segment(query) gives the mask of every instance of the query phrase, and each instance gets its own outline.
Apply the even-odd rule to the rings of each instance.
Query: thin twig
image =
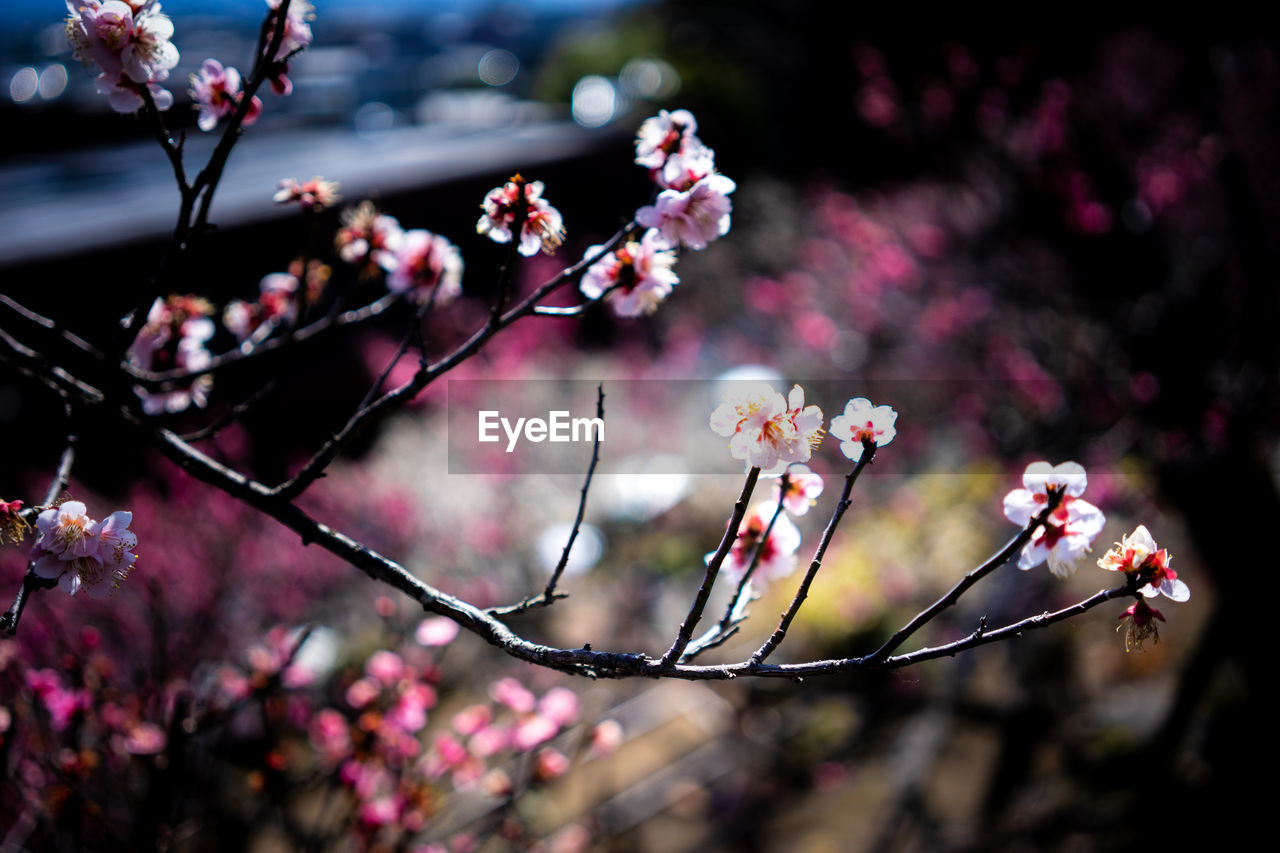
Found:
[[[1027,526],[998,552],[981,565],[967,574],[950,590],[933,604],[918,614],[907,624],[894,633],[879,649],[869,657],[873,660],[884,660],[908,638],[945,609],[955,604],[968,589],[1007,561],[1030,540],[1038,528],[1044,525],[1048,517],[1062,501],[1063,493],[1059,490],[1050,490],[1045,507],[1033,518]]]
[[[673,667],[684,652],[701,617],[720,568],[737,538],[741,522],[746,512],[746,508],[761,471],[758,467],[752,467],[748,473],[741,492],[719,546],[707,564],[702,583],[686,618],[680,627],[676,639],[661,660],[663,668]]]
[[[594,441],[592,455],[586,475],[580,491],[580,496],[576,516],[568,538],[561,555],[542,593],[529,597],[518,603],[504,607],[489,608],[488,613],[495,616],[510,616],[536,608],[548,606],[558,600],[568,596],[563,593],[557,593],[555,588],[567,565],[573,547],[584,519],[588,495],[593,476],[598,463],[601,439],[601,432],[597,429]],[[604,415],[604,398],[603,385],[599,384],[597,390],[597,418],[603,423]]]

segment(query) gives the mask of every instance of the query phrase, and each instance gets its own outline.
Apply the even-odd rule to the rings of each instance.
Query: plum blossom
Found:
[[[282,179],[272,201],[278,204],[298,203],[304,210],[313,210],[318,211],[333,206],[341,197],[338,191],[340,184],[335,181],[328,181],[319,176],[315,176],[309,180],[301,183],[292,178]]]
[[[823,412],[816,406],[804,406],[804,390],[798,385],[794,385],[787,399],[764,383],[755,383],[743,394],[720,405],[711,415],[710,424],[713,431],[722,436],[730,437],[729,445],[733,458],[745,460],[747,467],[759,467],[764,476],[778,476],[790,462],[808,462],[813,448],[822,437]]]
[[[457,248],[445,238],[422,229],[414,229],[403,233],[398,241],[393,261],[394,266],[387,279],[387,286],[392,292],[403,293],[408,292],[411,299],[424,304],[429,297],[439,304],[447,304],[461,294],[462,258]]]
[[[342,225],[335,238],[335,246],[342,260],[350,264],[359,266],[365,271],[377,266],[388,272],[396,268],[395,254],[404,233],[398,221],[393,217],[379,213],[371,202],[363,201],[357,207],[344,210],[340,217]]]
[[[867,398],[853,398],[847,402],[844,412],[831,420],[830,434],[841,442],[840,449],[845,456],[856,463],[861,460],[865,442],[869,442],[878,447],[883,447],[892,441],[896,435],[896,424],[897,412],[889,405],[873,406]]]
[[[776,580],[788,576],[794,571],[796,564],[795,553],[801,541],[801,534],[795,525],[785,513],[779,514],[777,504],[773,502],[762,502],[752,508],[742,520],[735,540],[722,566],[722,570],[735,580],[740,580],[750,567],[755,550],[759,545],[760,553],[758,568],[766,577]],[[714,555],[712,551],[706,555],[708,563]],[[764,538],[765,530],[769,530],[768,538]]]
[[[201,131],[212,131],[222,117],[233,115],[239,106],[243,96],[241,89],[241,75],[235,67],[225,67],[215,59],[205,59],[199,72],[190,76],[190,94],[194,106],[199,112],[197,123]],[[254,95],[243,120],[245,126],[253,124],[260,116],[263,108],[261,100]]]
[[[694,250],[699,250],[729,231],[732,204],[728,197],[736,188],[736,184],[724,175],[710,174],[684,190],[664,189],[652,205],[641,207],[636,213],[636,221],[642,226],[657,229],[668,246],[673,248],[683,245]]]
[[[287,11],[284,32],[279,52],[280,56],[284,57],[310,45],[313,39],[313,35],[309,22],[315,18],[314,6],[307,0],[292,0]],[[274,10],[279,10],[282,0],[266,0],[267,5]],[[271,19],[274,23],[274,14]]]
[[[629,241],[590,266],[584,274],[579,288],[587,298],[594,300],[606,298],[618,316],[631,317],[652,313],[670,293],[679,280],[672,267],[676,259],[675,253],[667,248],[655,230],[649,229],[639,241]],[[587,250],[585,257],[591,257],[600,250],[601,246],[593,246]]]
[[[639,128],[635,145],[637,165],[653,170],[660,170],[671,156],[687,149],[699,149],[703,147],[696,135],[697,123],[693,115],[687,110],[666,111],[661,109],[658,115],[645,120]]]
[[[1079,497],[1084,492],[1087,482],[1086,470],[1076,462],[1065,462],[1055,467],[1043,461],[1030,464],[1024,473],[1024,488],[1012,490],[1004,499],[1004,513],[1010,521],[1025,527],[1046,506],[1051,494],[1062,494],[1061,501],[1023,549],[1018,564],[1020,569],[1029,569],[1047,560],[1051,571],[1055,576],[1065,577],[1074,572],[1076,563],[1090,548],[1090,544],[1105,524],[1105,517],[1099,509]]]
[[[446,646],[459,634],[459,627],[457,623],[446,617],[430,617],[422,621],[418,626],[415,632],[415,638],[418,643],[425,646]]]
[[[1177,577],[1177,573],[1169,567],[1171,557],[1166,549],[1157,549],[1154,540],[1144,525],[1139,525],[1130,535],[1123,537],[1121,542],[1116,544],[1098,561],[1098,565],[1105,570],[1139,573],[1150,581],[1139,590],[1145,597],[1152,598],[1162,594],[1176,602],[1190,600],[1189,588]]]
[[[196,372],[209,366],[213,358],[205,345],[216,330],[209,316],[213,309],[207,301],[191,295],[172,295],[164,299],[157,299],[150,309],[147,320],[128,350],[130,361],[146,370],[159,371],[174,369]],[[203,408],[206,404],[212,379],[204,374],[182,386],[163,391],[153,391],[140,386],[134,387],[147,414],[174,413],[182,411],[193,405]]]
[[[71,596],[83,589],[91,598],[102,598],[118,587],[130,572],[137,558],[131,551],[137,544],[137,537],[128,529],[132,521],[132,513],[125,511],[114,512],[104,521],[98,522],[88,516],[86,506],[80,501],[68,501],[44,511],[37,518],[36,526],[40,534],[31,553],[34,572],[40,577],[58,582],[58,586]]]
[[[787,467],[785,478],[785,493],[783,488],[784,480],[780,478],[775,485],[774,500],[780,501],[785,509],[794,516],[805,515],[824,490],[824,482],[821,476],[815,473],[806,465],[798,463]]]
[[[477,224],[477,232],[499,243],[509,243],[512,238],[512,227],[517,220],[522,205],[525,210],[518,251],[525,256],[532,256],[540,250],[549,254],[555,251],[564,240],[564,231],[561,214],[541,197],[544,187],[541,181],[526,182],[519,174],[506,183],[488,192],[481,206],[485,212]]]
[[[1151,607],[1143,600],[1139,599],[1122,613],[1119,619],[1123,622],[1116,629],[1125,628],[1125,643],[1126,653],[1135,648],[1141,651],[1144,640],[1150,639],[1155,643],[1159,642],[1157,621],[1166,621],[1164,616],[1157,610]]]
[[[239,341],[244,342],[252,337],[265,338],[278,323],[292,320],[296,311],[296,297],[299,287],[298,279],[294,274],[277,272],[264,276],[259,285],[260,295],[257,302],[249,303],[242,300],[232,300],[224,309],[223,324]]]
[[[179,60],[179,53],[170,41],[174,30],[170,18],[160,13],[160,4],[154,0],[127,3],[118,0],[67,0],[68,16],[65,26],[66,35],[76,57],[87,66],[99,68],[98,90],[107,95],[112,108],[119,112],[132,112],[142,107],[141,87],[146,86],[160,110],[172,104],[172,96],[156,84],[166,79]]]

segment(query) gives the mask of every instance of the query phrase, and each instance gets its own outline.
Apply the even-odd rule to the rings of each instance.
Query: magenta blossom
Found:
[[[224,67],[216,59],[206,59],[198,74],[192,74],[190,92],[194,105],[199,111],[197,125],[205,132],[213,130],[220,118],[231,115],[236,111],[243,97],[240,72],[233,67]],[[255,123],[262,111],[262,101],[255,96],[252,100],[243,121],[246,126]]]

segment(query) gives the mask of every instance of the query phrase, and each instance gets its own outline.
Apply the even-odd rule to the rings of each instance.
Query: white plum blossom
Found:
[[[223,325],[242,343],[252,337],[265,338],[276,325],[283,321],[292,321],[296,312],[296,298],[299,288],[298,278],[294,274],[277,272],[265,275],[259,283],[260,295],[257,303],[249,303],[242,300],[233,300],[224,308]]]
[[[190,75],[190,94],[194,106],[199,112],[197,123],[202,131],[212,131],[221,117],[233,115],[244,96],[241,90],[241,75],[235,67],[224,67],[216,59],[206,59],[202,65],[199,73]],[[251,99],[250,106],[242,122],[246,126],[256,122],[262,111],[262,101],[255,96]]]
[[[824,491],[824,482],[822,477],[813,471],[805,464],[797,463],[789,466],[785,473],[786,492],[782,491],[784,479],[780,479],[776,482],[774,500],[780,500],[785,509],[793,515],[798,516],[806,514],[815,501]]]
[[[209,318],[213,306],[198,297],[173,295],[165,299],[157,299],[153,304],[146,322],[129,348],[128,354],[131,361],[145,370],[162,371],[174,369],[190,371],[202,370],[211,364],[212,356],[205,344],[215,334],[215,326]],[[207,374],[194,379],[188,384],[162,391],[149,390],[141,386],[134,387],[147,414],[178,413],[193,405],[201,409],[206,405],[212,381]]]
[[[563,243],[565,234],[561,214],[542,197],[544,186],[540,181],[526,182],[519,174],[507,183],[488,192],[481,206],[485,212],[477,222],[477,233],[489,236],[494,242],[507,244],[512,238],[512,229],[523,206],[525,210],[518,250],[521,255],[532,256],[540,250],[550,254]]]
[[[861,460],[865,441],[880,447],[887,445],[895,438],[897,412],[889,405],[874,406],[867,398],[853,398],[848,401],[843,413],[831,419],[830,434],[841,442],[840,449],[845,456],[856,463]]]
[[[642,207],[636,213],[636,222],[645,227],[658,229],[666,243],[673,248],[682,245],[694,250],[700,250],[729,231],[732,207],[729,195],[735,191],[737,185],[725,175],[712,174],[699,180],[686,190],[666,189],[659,194],[654,204]]]
[[[387,286],[391,291],[399,293],[409,292],[411,299],[424,304],[430,297],[437,304],[447,304],[461,294],[461,278],[463,270],[463,261],[457,248],[444,237],[422,229],[414,229],[403,233],[398,241],[391,271],[387,279]]]
[[[661,169],[670,156],[686,149],[704,148],[696,136],[697,123],[693,115],[687,110],[666,111],[661,109],[658,115],[647,119],[642,123],[637,134],[635,163],[651,170]]]
[[[1065,577],[1074,572],[1076,563],[1090,548],[1090,544],[1105,524],[1105,516],[1098,508],[1080,498],[1087,484],[1086,470],[1076,462],[1065,462],[1055,467],[1044,461],[1030,464],[1024,473],[1023,488],[1012,490],[1003,500],[1005,516],[1016,524],[1025,526],[1047,505],[1050,494],[1062,494],[1061,502],[1022,550],[1018,564],[1020,569],[1029,569],[1047,560],[1051,572],[1057,577]]]
[[[179,62],[179,53],[170,41],[174,27],[168,17],[160,13],[160,4],[154,0],[127,2],[114,0],[67,0],[68,16],[65,27],[66,35],[76,57],[89,67],[95,67],[101,72],[97,82],[99,92],[106,95],[112,108],[119,112],[132,112],[143,107],[142,87],[146,86],[160,110],[172,104],[172,95],[157,86]]]
[[[137,545],[137,538],[129,528],[133,514],[123,511],[116,512],[100,523],[87,516],[87,507],[80,501],[67,501],[38,515],[36,524],[39,534],[31,555],[33,570],[39,577],[57,581],[58,587],[72,596],[82,590],[92,598],[105,597],[126,578],[137,558],[131,551]]]
[[[763,476],[778,476],[791,462],[807,462],[815,445],[821,440],[823,417],[819,407],[804,405],[804,391],[798,384],[793,387],[787,399],[764,383],[755,383],[743,394],[720,405],[711,415],[710,426],[715,433],[730,438],[729,445],[733,458],[745,460],[747,468],[759,467]]]
[[[278,204],[296,203],[305,210],[313,210],[318,211],[332,206],[341,199],[339,192],[340,182],[326,180],[319,176],[314,176],[310,180],[300,182],[292,178],[280,180],[277,192],[273,196],[273,201]]]
[[[1157,549],[1155,542],[1145,525],[1140,525],[1130,534],[1098,560],[1098,565],[1105,570],[1133,573],[1142,572],[1150,581],[1140,589],[1144,597],[1151,598],[1162,595],[1176,602],[1189,601],[1190,594],[1187,585],[1177,578],[1177,573],[1169,567],[1171,557],[1166,549]]]
[[[342,225],[335,238],[335,245],[342,260],[348,263],[367,268],[377,266],[388,272],[395,268],[395,254],[404,233],[398,220],[391,216],[379,213],[371,202],[363,201],[357,207],[344,210],[340,217]]]
[[[588,298],[594,300],[606,298],[618,316],[631,317],[652,313],[665,299],[680,280],[672,269],[676,258],[675,253],[666,248],[655,231],[649,230],[637,241],[628,241],[590,266],[584,274],[579,289]],[[601,246],[593,246],[587,250],[585,257],[591,257],[600,250]]]
[[[763,502],[753,507],[742,520],[735,540],[721,567],[722,571],[735,580],[741,580],[750,566],[755,549],[759,546],[760,552],[757,568],[766,577],[777,580],[790,575],[796,567],[795,553],[801,542],[800,531],[785,513],[778,514],[778,505],[773,502]],[[767,538],[763,536],[772,521],[773,525]],[[708,563],[714,555],[713,551],[705,556]]]

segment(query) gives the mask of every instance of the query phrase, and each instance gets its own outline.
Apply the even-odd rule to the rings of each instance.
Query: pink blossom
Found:
[[[612,719],[606,719],[597,724],[592,730],[589,738],[590,746],[587,754],[592,757],[599,757],[613,753],[622,744],[624,733],[621,724]]]
[[[0,544],[7,542],[19,543],[25,537],[30,528],[29,524],[21,514],[23,504],[21,500],[8,501],[0,500]]]
[[[359,710],[370,704],[380,694],[381,689],[377,683],[369,678],[361,678],[352,683],[348,688],[345,695],[346,702],[353,708]]]
[[[573,724],[577,721],[580,709],[579,699],[573,691],[563,687],[556,687],[549,690],[538,702],[538,712],[562,727]]]
[[[335,764],[346,758],[351,753],[351,743],[348,723],[345,717],[339,712],[331,708],[326,708],[317,712],[312,719],[308,731],[311,745],[327,763]]]
[[[525,214],[520,236],[519,254],[530,257],[540,250],[549,254],[554,252],[564,240],[564,229],[561,214],[541,197],[544,187],[541,181],[527,182],[517,174],[509,182],[488,192],[481,206],[485,212],[477,223],[477,233],[489,236],[494,242],[506,244],[512,239],[512,229],[523,206]]]
[[[796,564],[795,553],[801,541],[801,535],[798,529],[786,514],[777,514],[778,506],[772,502],[763,502],[752,508],[742,520],[735,540],[722,566],[722,570],[735,580],[740,579],[746,574],[758,545],[760,552],[757,568],[767,577],[776,580],[787,576],[794,571]],[[773,526],[767,539],[763,538],[772,520]],[[705,556],[708,563],[715,554],[711,552]]]
[[[341,259],[347,263],[364,266],[375,265],[389,271],[396,268],[395,254],[403,234],[400,224],[394,217],[379,213],[371,202],[365,201],[356,207],[344,210],[341,215],[342,226],[334,240]]]
[[[365,674],[387,686],[394,685],[402,676],[406,669],[402,658],[395,653],[387,650],[380,650],[373,653],[367,660],[365,666]]]
[[[635,145],[637,165],[653,170],[661,169],[669,157],[687,148],[702,148],[696,136],[697,123],[693,115],[687,110],[666,111],[661,109],[658,115],[645,120],[639,128]]]
[[[147,722],[139,722],[129,727],[124,743],[125,750],[131,754],[140,755],[152,755],[157,754],[164,750],[167,742],[166,732],[156,724]]]
[[[213,130],[220,118],[232,115],[240,104],[242,97],[240,72],[234,67],[224,67],[216,59],[206,59],[202,65],[200,72],[190,76],[190,94],[194,105],[199,111],[197,125],[205,132]],[[255,123],[262,111],[262,102],[255,95],[243,121],[246,126]]]
[[[58,586],[72,596],[82,589],[93,598],[104,597],[117,587],[127,576],[137,558],[130,550],[137,545],[136,536],[128,528],[133,519],[130,512],[115,512],[100,524],[89,517],[84,504],[78,501],[67,501],[59,506],[44,511],[37,517],[37,528],[40,533],[31,555],[34,571],[39,577],[58,580]]]
[[[743,394],[722,404],[711,414],[710,427],[719,435],[729,437],[732,458],[744,459],[748,467],[759,467],[765,476],[775,476],[781,473],[789,463],[808,461],[813,448],[821,438],[822,412],[817,406],[804,406],[804,390],[798,385],[794,385],[787,400],[765,383],[756,383]]]
[[[549,740],[557,734],[560,727],[552,720],[540,714],[533,714],[519,721],[512,732],[511,739],[512,746],[521,751],[528,751]]]
[[[396,248],[392,268],[386,284],[391,291],[399,293],[409,292],[410,298],[419,303],[424,303],[431,299],[438,305],[447,304],[461,294],[462,258],[456,247],[445,238],[425,230],[417,229],[403,232]]]
[[[423,620],[418,626],[415,632],[415,638],[418,643],[425,646],[443,646],[448,644],[457,636],[459,629],[457,623],[446,617],[432,617]]]
[[[527,713],[533,711],[536,705],[535,695],[513,677],[504,677],[491,685],[489,692],[491,697],[497,702],[519,713]]]
[[[471,752],[482,758],[491,756],[507,748],[511,743],[511,734],[507,729],[496,726],[490,726],[477,731],[468,742],[468,746]]]
[[[332,206],[341,199],[338,182],[326,180],[319,176],[315,176],[309,180],[301,183],[292,178],[282,179],[277,190],[273,197],[273,201],[278,204],[297,203],[305,210],[321,210]]]
[[[1189,601],[1189,587],[1177,578],[1177,574],[1170,566],[1171,557],[1166,549],[1157,549],[1154,540],[1144,525],[1139,525],[1132,534],[1126,536],[1101,558],[1097,562],[1101,568],[1112,571],[1122,571],[1128,573],[1143,573],[1150,581],[1140,589],[1145,597],[1152,598],[1162,594],[1176,602]]]
[[[124,114],[133,113],[143,108],[145,101],[141,94],[144,85],[158,110],[163,111],[169,109],[173,103],[173,94],[152,81],[144,84],[134,82],[122,72],[112,75],[104,73],[95,78],[95,85],[98,92],[107,97],[108,103],[114,111]]]
[[[672,267],[676,259],[675,253],[665,246],[656,230],[649,229],[639,241],[629,241],[590,266],[584,274],[579,289],[590,300],[605,298],[619,316],[631,317],[652,313],[670,293],[679,280]],[[585,257],[591,257],[600,250],[601,246],[594,246],[587,250]]]
[[[661,168],[653,172],[654,181],[665,190],[672,190],[682,192],[690,189],[699,182],[715,174],[714,153],[710,148],[700,145],[694,149],[687,148],[669,157]]]
[[[860,461],[866,442],[881,448],[892,441],[896,435],[897,412],[888,405],[874,406],[865,398],[854,398],[847,402],[844,412],[832,419],[830,429],[831,435],[841,441],[840,449],[845,456],[855,462]]]
[[[636,221],[644,227],[656,228],[667,245],[673,248],[682,245],[695,250],[705,249],[706,245],[729,231],[732,205],[728,197],[737,187],[731,179],[719,174],[712,174],[698,181],[686,190],[666,189],[659,194],[654,205],[641,207],[636,213]]]
[[[215,327],[208,317],[213,307],[205,300],[192,296],[172,295],[163,300],[157,299],[152,305],[146,322],[129,348],[129,360],[144,369],[159,371],[174,369],[193,371],[202,370],[212,362],[212,355],[204,345],[215,333]],[[206,405],[212,380],[207,375],[196,378],[187,385],[164,391],[152,391],[138,385],[135,389],[142,401],[144,411],[149,414],[180,412],[192,405],[199,407]]]
[[[1004,499],[1004,511],[1007,518],[1017,524],[1026,526],[1047,503],[1050,494],[1062,494],[1061,502],[1022,550],[1018,564],[1020,569],[1029,569],[1047,560],[1051,571],[1055,576],[1064,577],[1075,571],[1075,562],[1088,551],[1090,544],[1106,523],[1102,511],[1079,497],[1084,491],[1087,483],[1086,470],[1076,462],[1066,462],[1055,467],[1044,461],[1030,464],[1024,473],[1024,488],[1012,490]]]
[[[536,780],[543,783],[552,781],[564,775],[570,767],[570,761],[564,754],[553,748],[547,747],[538,751],[535,760],[533,775]]]
[[[309,22],[315,18],[314,6],[307,0],[292,0],[287,11],[284,33],[279,52],[280,57],[284,57],[311,44],[313,37]],[[282,0],[266,0],[267,5],[274,10],[279,10]]]
[[[436,705],[437,699],[436,692],[430,685],[420,683],[407,686],[387,715],[387,719],[406,732],[417,732],[426,725],[428,710]]]
[[[1126,652],[1136,648],[1141,651],[1144,640],[1150,639],[1155,643],[1159,642],[1157,621],[1166,621],[1164,616],[1157,609],[1150,607],[1144,600],[1138,600],[1123,612],[1119,618],[1123,622],[1117,629],[1125,628],[1125,644]]]
[[[66,35],[77,58],[87,65],[96,65],[106,77],[115,80],[121,73],[136,84],[147,84],[164,80],[179,61],[179,52],[170,42],[174,29],[170,19],[159,12],[159,3],[152,0],[137,4],[124,3],[119,0],[67,0],[69,15],[66,22]]]
[[[452,717],[451,725],[459,734],[466,735],[474,734],[489,725],[492,719],[492,712],[488,705],[478,704],[467,707]]]
[[[811,506],[815,503],[814,499],[821,495],[824,489],[824,482],[821,476],[815,473],[806,465],[799,463],[788,466],[785,474],[786,490],[783,494],[783,480],[779,479],[775,487],[774,501],[780,500],[786,510],[793,515],[798,516],[806,514]]]

